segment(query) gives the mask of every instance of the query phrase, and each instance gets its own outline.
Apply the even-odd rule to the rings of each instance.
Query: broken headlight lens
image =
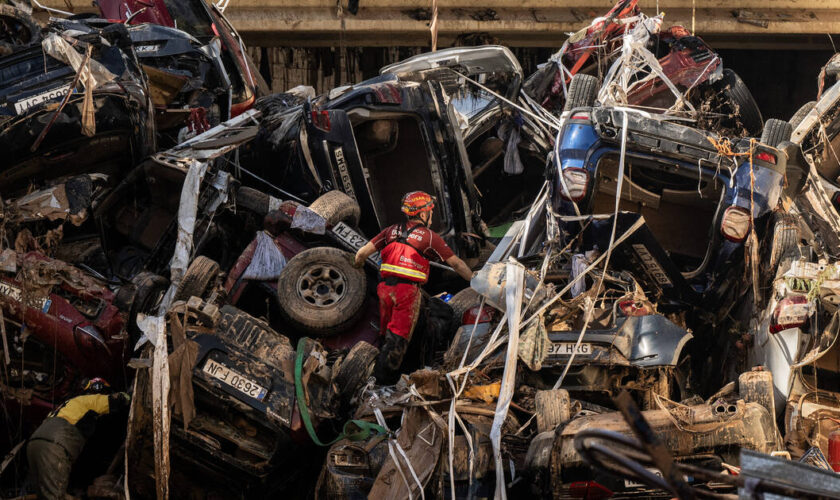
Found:
[[[726,239],[735,242],[741,242],[748,236],[751,225],[751,217],[748,210],[737,206],[731,206],[725,210],[721,225],[721,232]]]

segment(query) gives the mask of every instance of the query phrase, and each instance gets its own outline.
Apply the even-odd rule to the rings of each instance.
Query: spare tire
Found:
[[[9,5],[0,5],[0,48],[5,47],[7,51],[12,52],[18,49],[36,44],[41,40],[41,28],[31,15],[24,11]]]
[[[162,276],[149,272],[144,271],[137,274],[131,281],[135,288],[130,308],[129,309],[129,324],[128,329],[133,339],[138,338],[141,333],[136,322],[138,313],[149,314],[154,314],[169,286],[169,280]]]
[[[739,75],[730,69],[724,69],[722,78],[717,84],[731,106],[734,113],[739,116],[742,124],[751,136],[756,136],[761,129],[762,131],[763,119],[760,110],[751,93]]]
[[[776,148],[781,142],[790,140],[792,129],[791,124],[783,120],[775,119],[768,119],[764,125],[760,141],[762,143]]]
[[[359,341],[351,349],[348,353],[341,361],[333,381],[336,386],[336,390],[342,403],[346,405],[350,403],[352,399],[372,374],[375,362],[379,353],[378,349],[372,345],[363,341]]]
[[[581,107],[589,107],[594,106],[599,88],[599,79],[595,76],[584,74],[575,74],[572,78],[569,85],[567,98],[563,110],[564,112]]]
[[[363,309],[367,293],[367,277],[364,271],[353,266],[353,255],[342,250],[330,247],[318,247],[303,251],[290,259],[278,278],[277,298],[281,314],[289,326],[307,334],[318,337],[324,337],[344,331],[357,320]]]
[[[236,192],[235,205],[239,208],[248,210],[262,216],[266,215],[269,212],[271,203],[271,196],[256,189],[245,186],[241,186]]]
[[[174,297],[174,301],[187,300],[193,296],[205,299],[205,295],[218,276],[220,266],[216,261],[204,256],[197,256],[189,266],[179,285]]]
[[[310,209],[324,218],[329,226],[333,226],[340,222],[343,222],[351,226],[357,226],[361,213],[360,207],[357,202],[349,196],[342,192],[337,190],[332,190],[322,195],[309,205]]]
[[[463,314],[469,309],[480,304],[481,296],[473,289],[468,287],[455,294],[447,303],[452,309],[456,328],[461,326]]]

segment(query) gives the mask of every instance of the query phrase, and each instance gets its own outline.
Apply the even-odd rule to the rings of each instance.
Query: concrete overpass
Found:
[[[226,14],[251,46],[276,46],[313,47],[361,46],[370,47],[423,46],[431,42],[428,27],[431,14],[431,0],[360,0],[359,12],[355,16],[346,11],[347,0],[339,0],[346,7],[341,14],[335,0],[231,0]],[[832,49],[828,34],[840,34],[840,0],[640,0],[640,6],[649,16],[661,10],[666,14],[666,25],[681,24],[694,30],[716,48],[767,49]],[[450,46],[457,36],[466,33],[486,33],[506,45],[518,47],[559,47],[568,33],[588,25],[592,18],[606,13],[614,3],[610,0],[439,0],[439,47]],[[92,11],[91,0],[46,0],[46,5],[76,12]]]

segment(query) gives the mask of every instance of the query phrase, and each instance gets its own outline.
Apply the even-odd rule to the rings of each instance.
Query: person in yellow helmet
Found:
[[[440,236],[429,228],[433,217],[434,199],[429,194],[422,191],[414,191],[403,195],[402,210],[408,221],[386,228],[358,251],[355,257],[355,266],[360,267],[369,256],[379,250],[382,259],[380,274],[382,279],[377,288],[380,312],[380,332],[384,337],[374,374],[380,382],[392,376],[400,367],[419,315],[421,301],[420,286],[428,281],[430,260],[445,262],[468,282],[472,276],[472,270],[446,244]]]
[[[113,393],[108,382],[100,378],[94,378],[84,384],[82,394],[69,399],[53,411],[35,431],[29,439],[26,450],[30,476],[34,484],[38,499],[64,499],[68,487],[70,474],[74,462],[81,452],[87,440],[94,432],[97,420],[100,416],[125,410],[131,398],[126,392]]]

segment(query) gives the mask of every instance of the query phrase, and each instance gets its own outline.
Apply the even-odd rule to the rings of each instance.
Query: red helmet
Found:
[[[411,217],[425,211],[431,211],[434,207],[434,198],[426,192],[420,191],[412,191],[404,195],[402,199],[402,212]]]

